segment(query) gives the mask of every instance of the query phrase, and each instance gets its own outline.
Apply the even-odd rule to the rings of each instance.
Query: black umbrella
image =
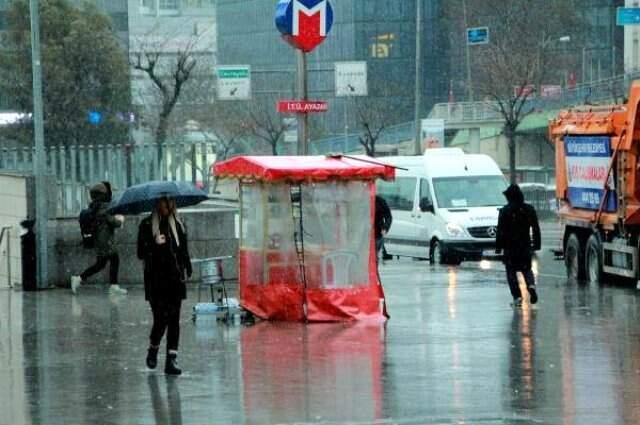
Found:
[[[110,214],[135,215],[153,211],[159,199],[164,198],[170,198],[174,200],[178,208],[192,206],[200,203],[208,199],[207,193],[195,187],[190,183],[186,182],[155,181],[129,187],[117,200],[113,202],[109,210]]]

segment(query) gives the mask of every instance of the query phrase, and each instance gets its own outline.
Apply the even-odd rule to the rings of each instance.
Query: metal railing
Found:
[[[56,146],[47,148],[47,171],[56,186],[57,192],[57,217],[74,216],[87,205],[88,187],[95,182],[106,180],[111,182],[116,191],[121,190],[129,186],[153,180],[172,180],[200,182],[207,188],[210,180],[210,166],[214,159],[215,142],[179,143],[165,144],[160,148],[154,144],[132,145]],[[24,172],[33,172],[34,148],[1,148],[0,153],[0,170]]]
[[[640,70],[634,70],[625,74],[610,78],[577,85],[574,87],[561,89],[552,96],[544,97],[537,96],[527,100],[524,112],[563,109],[587,104],[592,105],[614,103],[620,103],[626,98],[630,86],[633,81],[640,78]],[[445,126],[451,128],[472,127],[480,125],[499,125],[503,120],[498,110],[497,103],[488,101],[470,102],[440,103],[435,105],[430,113],[428,118],[439,118],[445,120]],[[358,143],[360,133],[352,133],[347,136],[343,135],[337,135],[321,139],[312,143],[312,151],[317,154],[325,154],[333,152],[363,152],[364,148]],[[413,139],[415,134],[413,121],[386,128],[377,143],[379,145],[396,145]]]
[[[1,254],[6,256],[7,279],[9,288],[13,287],[12,279],[11,258],[11,236],[10,238],[11,227],[5,226],[0,229],[0,247],[1,247],[6,234],[6,249]]]
[[[459,102],[457,103],[444,103],[436,104],[429,115],[430,118],[440,119],[444,119],[447,124],[457,123],[475,124],[503,122],[502,114],[500,113],[498,104],[494,102]]]

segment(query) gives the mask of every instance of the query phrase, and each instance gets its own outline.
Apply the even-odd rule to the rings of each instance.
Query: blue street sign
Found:
[[[640,8],[636,7],[631,8],[619,7],[617,10],[617,26],[636,25],[640,25]]]
[[[489,44],[489,27],[477,27],[475,28],[467,28],[467,41],[468,45],[472,45]]]
[[[99,125],[102,121],[102,113],[98,111],[90,111],[88,114],[88,122],[93,125]]]

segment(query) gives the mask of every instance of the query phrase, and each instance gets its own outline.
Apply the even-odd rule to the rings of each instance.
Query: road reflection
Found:
[[[368,423],[382,418],[382,366],[384,330],[380,324],[312,324],[261,323],[252,327],[244,329],[241,336],[242,375],[245,421],[249,424],[282,423],[308,421],[354,421]]]

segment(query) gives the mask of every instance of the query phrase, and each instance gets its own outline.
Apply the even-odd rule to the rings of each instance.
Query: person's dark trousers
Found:
[[[509,285],[512,297],[515,299],[522,298],[522,294],[520,288],[517,276],[518,271],[522,272],[527,286],[527,288],[535,288],[535,277],[531,268],[523,270],[518,270],[517,268],[510,266],[506,267],[507,278]]]
[[[167,351],[172,350],[177,351],[179,345],[180,329],[179,322],[180,320],[181,300],[171,302],[152,302],[151,305],[153,316],[153,324],[150,336],[150,343],[152,347],[158,347],[166,330],[167,336]]]
[[[109,274],[110,278],[110,284],[114,285],[118,284],[119,266],[119,258],[118,253],[107,256],[98,256],[96,263],[85,271],[80,275],[82,281],[85,281],[92,276],[98,273],[104,269],[109,262],[110,268]]]

